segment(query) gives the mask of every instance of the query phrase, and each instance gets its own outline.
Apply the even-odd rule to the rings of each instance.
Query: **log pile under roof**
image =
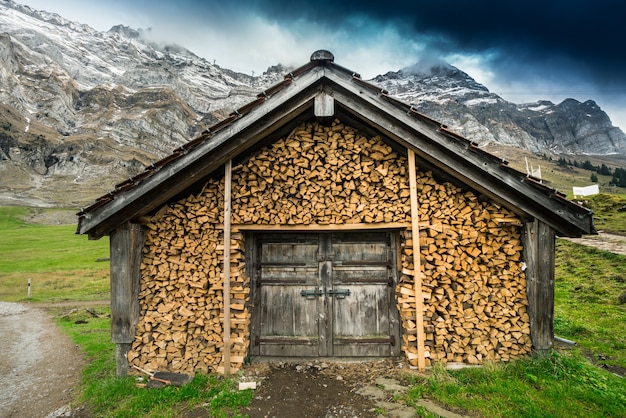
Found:
[[[531,349],[525,279],[521,257],[520,220],[508,210],[448,183],[438,183],[429,172],[417,171],[420,230],[419,242],[423,282],[424,326],[429,361],[479,363],[488,360],[508,360],[528,353]],[[378,137],[368,137],[335,119],[331,127],[309,122],[301,125],[285,138],[261,149],[232,169],[232,223],[240,225],[371,225],[410,224],[409,184],[407,160]],[[224,189],[223,178],[208,181],[200,193],[164,207],[148,221],[141,272],[140,315],[136,338],[128,355],[129,362],[146,368],[189,373],[196,371],[210,372],[223,370],[223,225]],[[243,234],[234,233],[231,243],[231,373],[240,368],[248,352],[250,316],[250,280],[246,272]],[[401,276],[396,288],[397,304],[403,327],[403,350],[411,364],[417,364],[415,305],[413,285],[414,238],[408,230],[400,230]]]

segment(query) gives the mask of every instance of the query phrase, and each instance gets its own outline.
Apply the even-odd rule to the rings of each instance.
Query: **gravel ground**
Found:
[[[626,236],[611,234],[609,233],[599,232],[598,235],[589,235],[578,238],[564,238],[578,244],[595,247],[602,250],[612,252],[617,254],[626,255]]]
[[[0,302],[0,374],[3,383],[0,387],[0,418],[27,417],[32,418],[69,416],[69,404],[72,400],[73,388],[77,385],[84,362],[80,349],[56,325],[49,315],[42,310],[15,303]]]

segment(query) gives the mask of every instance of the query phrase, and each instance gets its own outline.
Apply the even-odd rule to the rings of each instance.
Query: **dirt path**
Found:
[[[74,388],[78,383],[84,363],[80,349],[57,326],[47,313],[42,310],[20,304],[0,302],[0,374],[2,381],[0,388],[0,417],[33,417],[31,418],[62,416],[63,407],[71,402]]]
[[[248,367],[246,371],[247,378],[257,381],[260,385],[249,407],[244,412],[251,418],[280,417],[300,417],[304,418],[335,417],[374,418],[378,416],[377,412],[383,409],[374,398],[367,396],[362,389],[366,387],[375,388],[377,377],[397,374],[397,366],[388,361],[354,364],[348,364],[314,361],[295,364],[285,363],[271,364],[257,364]],[[400,416],[409,417],[414,416],[415,408],[403,407],[404,415],[395,414],[386,416]],[[393,394],[389,393],[381,398],[387,402],[392,398]],[[398,404],[398,409],[404,405]]]
[[[597,235],[589,235],[578,238],[564,238],[570,241],[583,245],[595,247],[607,251],[623,255],[626,255],[626,236],[618,235],[601,232]]]

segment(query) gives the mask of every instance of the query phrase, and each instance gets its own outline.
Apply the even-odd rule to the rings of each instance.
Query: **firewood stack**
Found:
[[[284,141],[279,141],[233,169],[233,224],[303,225],[318,224],[405,222],[408,218],[408,178],[404,159],[398,160],[398,155],[378,137],[368,138],[360,134],[355,130],[336,121],[331,128],[316,124],[308,124],[297,127]]]
[[[187,373],[216,371],[220,365],[223,347],[223,255],[224,247],[223,234],[220,226],[223,222],[223,178],[222,181],[211,181],[199,197],[192,196],[171,206],[164,206],[147,225],[143,259],[141,267],[140,316],[136,338],[128,357],[131,364],[140,365],[153,370],[167,370]],[[247,306],[250,288],[243,260],[243,235],[233,233],[231,240],[231,372],[236,372],[241,366],[248,349],[250,312]]]
[[[420,232],[419,240],[422,276],[422,294],[424,301],[424,325],[427,365],[434,361],[480,364],[486,360],[505,361],[529,353],[531,346],[529,320],[527,312],[526,282],[522,267],[521,222],[513,213],[492,203],[479,199],[471,192],[465,192],[449,183],[439,184],[427,173],[417,178],[419,198]],[[402,232],[402,274],[397,288],[398,304],[404,330],[404,348],[410,363],[417,366],[415,298],[413,273],[414,265],[414,242],[410,229]]]
[[[504,360],[528,353],[530,347],[525,281],[521,266],[520,221],[508,211],[449,184],[438,184],[430,173],[418,172],[421,265],[423,273],[424,321],[429,356],[432,361],[480,363],[487,359]],[[371,223],[410,223],[410,210],[407,160],[377,137],[369,138],[336,119],[331,126],[309,123],[300,125],[286,138],[263,148],[232,168],[232,225],[316,225]],[[206,184],[201,193],[163,207],[147,224],[141,273],[140,316],[135,342],[128,358],[131,363],[146,368],[188,373],[223,371],[223,237],[224,179],[220,176]],[[246,274],[244,258],[244,235],[235,232],[231,238],[231,373],[240,368],[248,351],[250,315],[250,280]],[[401,233],[402,274],[396,290],[404,333],[404,350],[410,363],[416,363],[415,325],[415,295],[413,287],[413,239],[407,230]]]

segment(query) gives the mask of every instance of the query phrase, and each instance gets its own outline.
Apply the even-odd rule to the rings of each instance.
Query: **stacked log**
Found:
[[[471,192],[465,192],[450,184],[438,184],[429,174],[418,177],[420,227],[419,250],[422,278],[422,292],[424,300],[424,329],[427,358],[426,365],[434,361],[480,364],[487,360],[506,361],[529,353],[531,348],[529,317],[527,313],[526,281],[522,268],[521,221],[511,212],[493,203],[480,199]],[[411,364],[417,365],[415,300],[413,272],[416,242],[408,230],[402,232],[402,275],[397,286],[398,306],[405,331],[404,338],[405,351]]]
[[[186,373],[215,371],[222,366],[224,309],[223,254],[224,248],[223,233],[219,226],[224,222],[221,213],[223,206],[223,183],[213,182],[199,198],[192,196],[172,206],[165,206],[148,222],[141,268],[142,278],[140,295],[140,320],[137,327],[137,335],[128,357],[129,363],[155,370],[167,370]],[[250,287],[243,259],[243,234],[231,234],[231,241],[231,373],[241,368],[248,350],[250,314],[248,304]]]
[[[286,139],[275,143],[233,169],[233,224],[245,224],[289,225],[405,222],[408,216],[408,179],[403,159],[378,137],[368,138],[360,134],[356,130],[336,121],[331,127],[316,124],[299,125]]]
[[[423,281],[425,331],[430,359],[444,362],[459,361],[478,363],[488,359],[504,360],[528,353],[530,345],[524,274],[521,269],[520,221],[510,212],[448,183],[439,184],[430,173],[418,172],[419,215],[422,228],[419,239]],[[232,175],[232,223],[236,225],[317,225],[410,223],[410,210],[407,159],[396,152],[379,137],[368,137],[336,120],[330,127],[311,122],[298,126],[287,137],[261,149],[234,167]],[[141,273],[140,318],[129,362],[145,367],[190,373],[197,370],[206,372],[221,371],[223,350],[223,226],[224,179],[217,176],[207,182],[201,193],[163,207],[148,222]],[[250,282],[245,269],[243,234],[233,234],[231,244],[231,372],[241,367],[249,348],[250,300]],[[402,274],[397,287],[398,308],[403,326],[404,350],[410,363],[415,363],[415,298],[413,283],[414,240],[409,231],[401,231]]]

